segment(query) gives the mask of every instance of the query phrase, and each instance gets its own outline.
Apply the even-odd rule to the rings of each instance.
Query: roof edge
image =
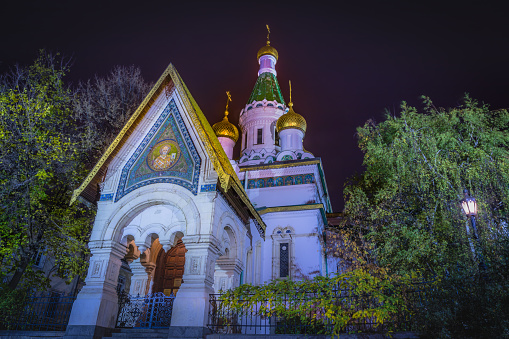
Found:
[[[174,66],[170,63],[156,83],[131,117],[127,122],[114,140],[110,145],[79,187],[73,191],[73,194],[69,204],[73,204],[76,200],[97,176],[102,168],[109,163],[109,158],[117,149],[122,140],[129,136],[126,135],[130,128],[134,125],[138,118],[141,118],[144,114],[151,106],[155,98],[169,82],[170,71]]]

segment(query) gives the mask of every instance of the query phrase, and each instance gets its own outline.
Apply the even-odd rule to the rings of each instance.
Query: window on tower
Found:
[[[279,135],[277,131],[278,130],[275,130],[274,137],[275,137],[274,144],[278,146],[279,146]]]
[[[263,129],[257,129],[257,144],[262,144],[263,142]]]

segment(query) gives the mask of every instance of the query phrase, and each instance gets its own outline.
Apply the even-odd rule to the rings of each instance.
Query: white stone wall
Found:
[[[279,278],[279,242],[290,243],[290,278],[295,279],[302,279],[311,278],[315,275],[325,275],[325,268],[323,264],[323,247],[321,229],[323,229],[323,222],[319,209],[313,210],[268,213],[262,216],[267,225],[267,237],[263,247],[263,256],[266,258],[271,258],[270,265],[266,259],[262,268],[262,281],[267,282],[275,278]]]

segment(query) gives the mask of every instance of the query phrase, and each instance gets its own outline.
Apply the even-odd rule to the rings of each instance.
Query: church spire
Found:
[[[275,64],[277,63],[278,57],[278,52],[274,47],[270,46],[270,42],[269,38],[270,34],[270,29],[268,25],[266,25],[268,33],[267,34],[267,41],[266,46],[264,46],[258,51],[257,56],[260,66],[259,70],[258,75],[260,75],[266,72],[269,72],[275,75],[277,75],[275,68]]]
[[[266,45],[259,49],[257,56],[260,67],[258,73],[258,78],[251,94],[245,107],[240,114],[239,122],[242,132],[241,158],[240,162],[246,165],[254,164],[266,161],[269,162],[274,160],[279,150],[278,139],[275,128],[276,122],[279,117],[284,114],[286,109],[284,100],[278,82],[275,68],[278,58],[278,53],[276,49],[270,45],[270,29],[267,24],[267,38]]]

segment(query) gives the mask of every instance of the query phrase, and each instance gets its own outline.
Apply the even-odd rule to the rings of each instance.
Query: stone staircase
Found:
[[[175,333],[175,337],[170,335],[168,327],[164,329],[121,329],[117,332],[112,333],[111,337],[105,337],[102,339],[109,339],[107,338],[117,339],[121,338],[140,339],[177,339],[203,339],[203,336],[196,336],[191,333]]]
[[[0,339],[59,339],[63,338],[65,331],[0,331]]]

